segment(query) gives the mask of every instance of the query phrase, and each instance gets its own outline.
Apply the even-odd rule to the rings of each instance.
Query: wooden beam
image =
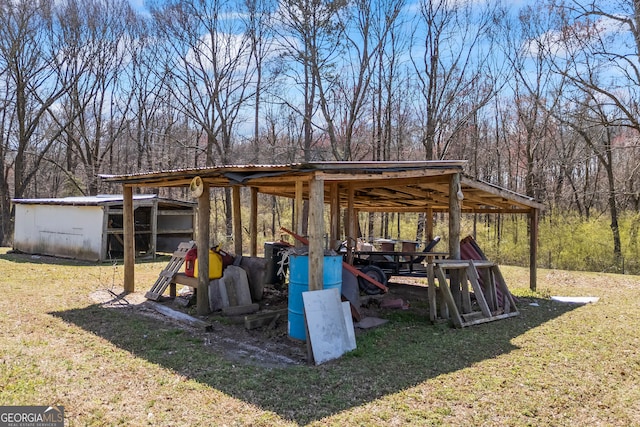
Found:
[[[255,187],[251,187],[250,212],[250,223],[249,227],[250,235],[250,244],[249,253],[251,257],[257,257],[257,251],[258,215],[258,191]]]
[[[347,211],[346,219],[347,223],[345,225],[347,228],[346,232],[347,244],[347,258],[346,262],[351,265],[353,264],[353,257],[354,244],[357,240],[356,219],[357,221],[356,213],[354,207],[354,188],[350,183],[347,188],[347,206],[346,213]]]
[[[277,310],[269,311],[263,311],[257,314],[248,315],[244,317],[244,322],[245,328],[249,330],[254,329],[267,325],[274,325],[280,319],[286,319],[286,317],[289,309],[286,308]]]
[[[446,277],[442,269],[438,264],[434,268],[435,275],[438,280],[440,293],[449,312],[449,316],[450,320],[456,328],[462,328],[462,320],[453,295],[450,290],[450,288],[447,284]]]
[[[472,286],[477,302],[481,310],[482,314],[486,317],[491,317],[492,315],[489,304],[486,298],[482,288],[480,284],[480,279],[478,273],[474,264],[473,259],[468,261],[469,264],[467,270],[467,277]],[[488,291],[490,287],[490,284],[486,282],[485,286]]]
[[[317,172],[316,177],[325,181],[364,181],[379,180],[383,181],[402,178],[420,178],[436,176],[444,176],[459,173],[461,168],[444,168],[442,169],[418,169],[398,171],[382,171],[379,173],[353,173],[343,172],[339,173],[325,172]]]
[[[198,198],[196,243],[198,251],[198,278],[196,307],[198,315],[203,315],[208,314],[210,310],[209,303],[209,294],[208,290],[209,284],[209,259],[210,231],[209,227],[210,215],[210,188],[208,182],[203,182],[203,192]]]
[[[433,209],[429,207],[426,211],[425,216],[425,223],[426,239],[427,245],[434,237],[433,232],[434,234]]]
[[[476,208],[465,206],[462,210],[462,212],[467,213],[490,214],[529,214],[532,210],[529,208]]]
[[[537,252],[538,246],[539,224],[539,209],[533,209],[529,215],[530,227],[530,289],[535,292],[537,288]]]
[[[145,305],[149,306],[158,312],[168,317],[191,326],[197,328],[207,331],[211,330],[212,326],[211,324],[200,319],[191,316],[181,311],[175,310],[167,306],[151,301],[147,301]]]
[[[158,222],[158,201],[156,198],[151,208],[151,220],[150,229],[151,233],[150,250],[154,259],[156,258],[157,242],[158,226],[157,228]]]
[[[324,249],[323,241],[324,235],[324,180],[314,178],[309,183],[309,280],[309,290],[320,290],[324,288],[323,277]]]
[[[530,208],[543,209],[544,205],[540,203],[536,202],[531,199],[511,191],[501,188],[493,186],[489,184],[471,179],[472,178],[462,177],[461,181],[464,186],[468,186],[486,193],[488,193],[503,199],[509,200],[511,203],[525,206]]]
[[[359,203],[355,203],[356,207],[359,211],[364,212],[379,212],[383,213],[388,212],[396,212],[415,213],[424,212],[427,206],[413,207],[396,206],[388,205],[390,206],[372,205],[366,205]],[[445,206],[432,206],[432,212],[448,212],[448,204]]]
[[[294,215],[295,215],[293,223],[294,227],[294,231],[299,235],[303,235],[304,233],[303,227],[304,219],[303,217],[304,213],[303,205],[304,203],[303,198],[304,184],[302,180],[295,180],[295,192]],[[299,241],[296,241],[296,247],[300,247],[301,245]]]
[[[236,256],[242,256],[243,252],[242,241],[242,226],[241,209],[240,190],[240,186],[233,186],[232,189],[233,232],[234,234],[234,250]]]
[[[339,246],[340,226],[340,203],[339,184],[335,182],[329,183],[330,195],[330,236],[331,248],[335,249]]]
[[[358,180],[354,181],[349,179],[341,183],[351,182],[356,190],[371,188],[376,188],[383,187],[397,189],[401,189],[409,186],[416,188],[428,188],[432,184],[442,183],[446,186],[449,180],[449,175],[436,175],[438,176],[426,175],[428,176],[412,177],[401,177],[390,180],[387,178],[382,178],[379,176],[366,180]]]
[[[449,258],[453,260],[459,260],[461,256],[460,245],[461,211],[461,201],[458,196],[460,189],[460,174],[453,174],[450,179],[449,188]],[[453,299],[456,303],[461,302],[460,275],[458,271],[454,270],[450,272],[450,286]]]
[[[124,247],[124,292],[135,292],[135,279],[134,275],[135,263],[135,236],[134,217],[133,194],[133,190],[131,186],[123,185],[123,219]]]
[[[451,259],[460,259],[460,244],[461,210],[461,205],[462,201],[458,199],[458,192],[460,188],[460,174],[453,174],[451,177],[449,187],[449,254]]]
[[[427,265],[428,291],[428,301],[430,321],[432,322],[436,321],[437,317],[436,289],[435,285],[434,274],[434,266],[433,262],[429,261]]]

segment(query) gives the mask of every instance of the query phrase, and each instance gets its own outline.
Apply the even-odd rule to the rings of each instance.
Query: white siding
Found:
[[[15,204],[15,218],[14,249],[29,253],[33,253],[96,261],[100,260],[103,226],[103,206],[71,206],[57,205]]]

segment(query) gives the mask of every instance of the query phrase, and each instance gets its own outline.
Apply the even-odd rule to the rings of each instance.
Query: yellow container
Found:
[[[222,256],[218,253],[212,250],[209,250],[209,279],[216,279],[222,277],[223,265],[222,260]],[[194,266],[194,277],[198,277],[198,258],[196,258]]]

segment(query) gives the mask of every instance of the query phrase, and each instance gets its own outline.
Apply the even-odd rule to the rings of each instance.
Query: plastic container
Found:
[[[292,254],[289,258],[289,267],[290,271],[288,303],[288,333],[290,337],[306,341],[306,330],[304,318],[304,308],[303,304],[302,293],[309,290],[308,282],[309,280],[309,258],[307,255],[301,256]],[[323,289],[337,288],[341,293],[342,277],[342,256],[324,256],[323,279]]]
[[[286,243],[272,242],[264,242],[264,257],[267,261],[267,269],[265,277],[265,284],[276,284],[280,285],[284,283],[285,275],[287,271],[287,266],[285,263],[283,270],[283,274],[278,274],[280,263],[283,258],[282,251],[290,246]]]
[[[185,275],[189,277],[194,277],[195,271],[195,262],[197,258],[197,249],[198,248],[194,247],[188,251],[185,255]]]
[[[216,279],[222,277],[223,268],[222,255],[210,249],[209,252],[209,279]],[[194,277],[198,277],[198,258],[196,258],[194,264]]]

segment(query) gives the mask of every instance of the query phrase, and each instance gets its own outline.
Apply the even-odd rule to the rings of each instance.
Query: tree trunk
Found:
[[[615,191],[615,183],[613,173],[613,169],[610,162],[606,166],[609,192],[608,197],[608,206],[610,211],[611,221],[610,228],[611,228],[614,246],[614,256],[616,267],[616,269],[621,269],[622,263],[621,238],[618,222],[618,215]],[[609,149],[608,153],[609,161],[611,158],[611,152]]]

